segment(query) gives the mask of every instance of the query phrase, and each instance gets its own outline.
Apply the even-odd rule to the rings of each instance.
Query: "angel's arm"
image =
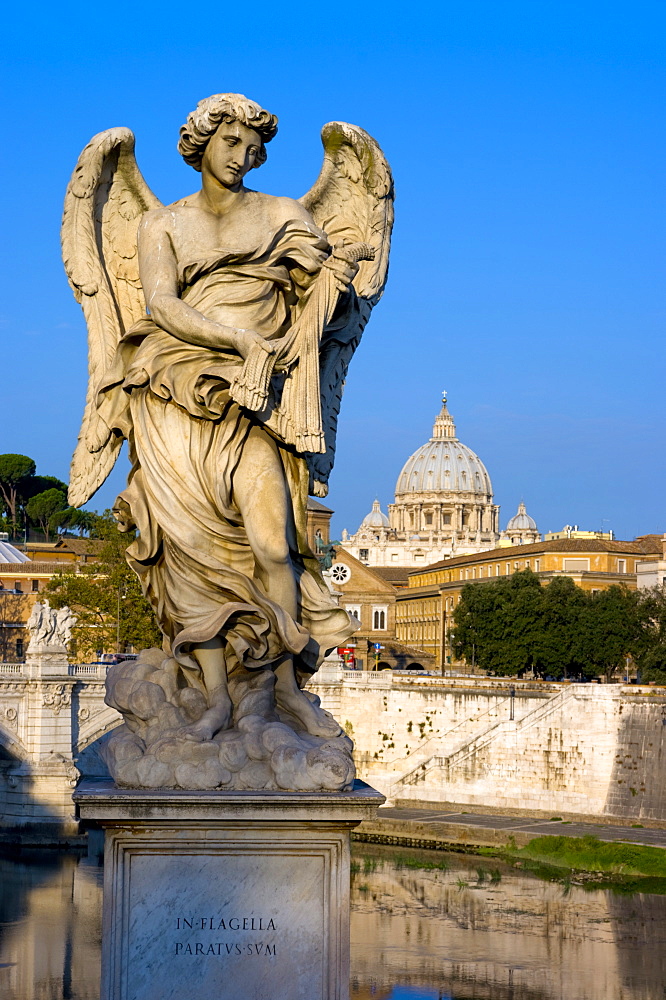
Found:
[[[258,342],[269,354],[274,350],[260,335],[250,330],[226,326],[210,320],[184,302],[178,295],[177,262],[162,210],[146,213],[139,228],[138,241],[139,271],[147,307],[156,324],[175,337],[190,344],[216,349],[231,348],[245,357],[253,343]]]

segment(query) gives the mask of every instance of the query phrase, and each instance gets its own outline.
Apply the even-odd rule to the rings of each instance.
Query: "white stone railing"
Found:
[[[25,669],[25,664],[21,663],[0,663],[0,676],[23,676]]]
[[[106,679],[107,668],[106,664],[75,664],[68,667],[68,672],[69,676],[104,679]]]
[[[384,671],[378,672],[355,670],[343,670],[340,677],[346,682],[356,682],[358,685],[382,688],[391,688],[393,679],[391,671]]]

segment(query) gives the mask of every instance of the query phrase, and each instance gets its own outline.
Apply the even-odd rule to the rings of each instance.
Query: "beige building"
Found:
[[[378,500],[353,535],[343,531],[341,546],[365,565],[375,567],[391,566],[406,567],[424,566],[447,557],[493,549],[499,540],[499,507],[493,503],[492,486],[488,472],[479,457],[458,439],[455,424],[444,399],[441,410],[435,421],[430,439],[407,460],[397,480],[394,503],[388,506],[388,516],[382,512]]]
[[[53,542],[29,542],[19,548],[11,544],[3,536],[0,540],[0,661],[19,662],[24,661],[27,644],[25,626],[34,604],[55,574],[65,572],[79,572],[84,564],[96,561],[105,542],[97,539],[73,538],[63,538]]]
[[[395,669],[430,670],[433,666],[433,659],[423,650],[396,640],[396,599],[400,589],[407,584],[407,570],[390,571],[366,566],[340,546],[336,546],[332,565],[329,574],[330,583],[338,597],[340,606],[344,608],[360,622],[360,628],[346,647],[341,647],[339,651],[347,667],[363,670],[390,668]]]
[[[661,538],[661,554],[655,553],[652,559],[638,561],[636,565],[637,588],[641,589],[656,587],[666,587],[666,533]]]
[[[529,568],[546,583],[556,576],[569,576],[580,587],[594,592],[621,583],[636,590],[638,567],[650,556],[660,558],[663,554],[662,535],[645,535],[630,541],[594,538],[562,538],[551,541],[497,548],[491,551],[449,559],[410,573],[408,587],[399,591],[396,598],[396,639],[423,648],[432,658],[442,672],[453,663],[450,636],[452,629],[453,613],[465,584],[472,582],[489,582]]]

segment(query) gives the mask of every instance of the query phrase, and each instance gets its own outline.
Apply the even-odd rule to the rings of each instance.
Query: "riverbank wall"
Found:
[[[453,803],[500,811],[605,818],[610,821],[666,821],[666,784],[663,779],[666,756],[666,689],[615,684],[523,682],[503,679],[447,678],[347,671],[326,667],[309,687],[338,719],[355,742],[359,776],[383,792],[393,804]]]

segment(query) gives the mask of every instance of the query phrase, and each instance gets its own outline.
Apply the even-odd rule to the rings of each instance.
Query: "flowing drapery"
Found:
[[[233,350],[211,350],[182,342],[146,318],[135,325],[121,341],[114,364],[101,384],[97,403],[105,420],[128,436],[133,467],[128,485],[118,500],[140,532],[127,551],[174,655],[186,667],[196,669],[196,661],[188,654],[192,646],[219,635],[224,643],[228,669],[266,667],[287,653],[294,654],[299,672],[314,671],[327,650],[344,644],[353,632],[347,612],[335,605],[306,539],[307,466],[304,458],[278,438],[275,417],[280,404],[280,381],[277,377],[264,413],[250,414],[230,398],[229,387],[243,361]],[[208,318],[225,325],[253,329],[269,340],[283,336],[302,297],[326,255],[328,245],[322,232],[300,221],[284,225],[260,247],[248,253],[222,250],[181,266],[181,298]],[[291,554],[300,603],[297,622],[266,594],[258,576],[255,561],[233,493],[234,475],[253,426],[274,437],[292,508],[295,533]]]

